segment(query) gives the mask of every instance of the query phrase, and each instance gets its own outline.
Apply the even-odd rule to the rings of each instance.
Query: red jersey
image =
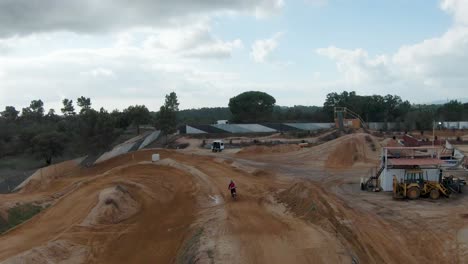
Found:
[[[236,188],[236,186],[234,182],[231,182],[228,187],[228,189],[231,189],[229,190]]]

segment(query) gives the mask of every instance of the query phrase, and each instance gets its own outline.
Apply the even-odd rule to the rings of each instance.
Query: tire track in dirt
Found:
[[[226,219],[219,224],[217,232],[210,237],[218,247],[213,249],[215,263],[229,260],[230,263],[283,263],[292,261],[296,263],[336,263],[351,262],[351,258],[337,239],[325,231],[285,213],[285,208],[275,202],[271,195],[275,190],[286,187],[288,183],[280,181],[270,174],[259,176],[235,169],[231,165],[214,162],[213,158],[200,157],[195,160],[181,155],[176,155],[175,160],[194,167],[208,175],[222,194],[225,200]],[[239,196],[237,201],[232,201],[227,187],[230,178],[237,182]]]

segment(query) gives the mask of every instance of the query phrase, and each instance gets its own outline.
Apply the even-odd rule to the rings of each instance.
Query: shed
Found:
[[[446,162],[440,159],[437,147],[386,147],[382,149],[382,170],[379,179],[379,184],[383,191],[393,191],[393,176],[396,176],[399,181],[404,179],[405,174],[407,170],[418,169],[423,171],[425,179],[431,181],[439,181],[440,173],[440,166]]]

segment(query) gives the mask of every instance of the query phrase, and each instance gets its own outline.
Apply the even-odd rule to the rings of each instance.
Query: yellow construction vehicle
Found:
[[[450,196],[450,191],[444,186],[440,183],[435,181],[429,181],[424,179],[423,175],[423,171],[419,169],[415,169],[413,170],[406,170],[404,178],[399,182],[395,174],[393,177],[393,197],[398,199],[405,198],[413,199],[417,199],[422,196],[428,196],[432,199],[438,199],[442,193],[446,197]]]

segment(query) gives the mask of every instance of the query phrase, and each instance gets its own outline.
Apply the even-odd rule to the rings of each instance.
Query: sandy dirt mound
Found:
[[[190,226],[194,220],[196,198],[193,197],[196,186],[192,175],[176,169],[148,163],[151,151],[143,151],[127,156],[126,160],[121,157],[105,162],[97,167],[88,169],[92,172],[99,172],[115,164],[119,166],[100,174],[83,176],[76,188],[60,198],[48,208],[22,225],[0,236],[0,262],[9,259],[32,249],[47,247],[50,241],[65,240],[84,245],[90,245],[90,254],[82,263],[173,263],[178,250],[186,237],[191,231]],[[36,197],[43,194],[20,194],[16,193],[6,197],[32,196]],[[67,177],[58,180],[58,182],[66,181],[73,185],[77,180]],[[70,261],[52,261],[47,263],[75,263]],[[25,261],[21,263],[43,263],[38,261]],[[133,163],[145,160],[148,164]],[[127,191],[117,185],[124,186]],[[68,186],[64,182],[61,186]],[[78,248],[72,252],[79,252]]]
[[[279,193],[276,197],[279,202],[284,203],[290,212],[302,218],[321,226],[330,232],[337,234],[344,244],[351,250],[348,254],[350,254],[354,261],[359,260],[365,263],[370,263],[376,261],[370,261],[369,257],[366,252],[362,244],[357,241],[357,237],[353,233],[352,228],[345,223],[341,222],[340,218],[346,219],[343,214],[324,194],[324,192],[314,185],[301,182],[294,184],[287,189]]]
[[[3,264],[14,264],[33,263],[38,264],[61,263],[76,264],[81,263],[85,263],[89,250],[86,246],[76,244],[66,240],[59,240],[50,242],[43,246],[33,248],[25,252],[1,262]]]
[[[351,212],[342,202],[338,201],[335,197],[328,194],[320,187],[306,182],[299,182],[291,186],[277,195],[276,199],[280,202],[284,203],[290,212],[303,219],[311,222],[334,234],[347,247],[347,252],[351,257],[354,263],[394,263],[405,262],[410,256],[408,253],[398,249],[399,244],[395,241],[387,240],[384,233],[378,233],[373,232],[371,237],[366,226],[373,224],[366,216],[355,212]],[[387,245],[396,245],[394,248]]]
[[[378,164],[381,147],[376,138],[366,133],[358,133],[354,134],[349,134],[312,147],[279,155],[260,155],[257,153],[245,154],[240,157],[258,161],[276,164],[285,164],[297,166],[308,166],[312,169],[317,169],[323,167],[333,169],[345,169],[355,166],[374,167]]]
[[[365,151],[362,145],[356,140],[351,140],[344,143],[337,147],[330,155],[326,163],[326,167],[339,168],[343,168],[350,167],[356,162],[365,161],[366,157],[365,156]]]
[[[404,145],[399,144],[398,141],[392,138],[387,138],[385,139],[381,141],[380,140],[380,144],[381,146],[390,147],[401,147]]]
[[[178,138],[175,143],[178,145],[186,145],[186,148],[184,149],[190,150],[194,149],[198,149],[201,147],[203,140],[201,139],[186,137],[180,137],[182,138]],[[205,141],[208,142],[208,141],[209,140]]]
[[[85,220],[83,221],[82,225],[86,226],[104,224],[115,224],[134,216],[140,209],[140,204],[134,200],[130,192],[122,185],[116,185],[118,186],[107,188],[100,192],[97,205],[92,210]]]
[[[347,138],[347,139],[336,145],[332,148],[327,160],[326,161],[325,166],[329,168],[339,168],[339,169],[352,167],[355,164],[361,162],[370,162],[375,159],[378,154],[377,150],[377,146],[373,139],[370,135],[362,134],[358,134]]]
[[[247,155],[256,154],[268,154],[281,153],[285,153],[297,151],[301,149],[301,147],[295,144],[279,144],[281,145],[269,146],[251,146],[244,148],[236,154],[242,155],[243,154],[249,154]]]
[[[67,176],[69,174],[79,170],[79,163],[85,158],[80,158],[63,162],[45,167],[38,170],[32,175],[29,177],[22,183],[15,188],[15,190],[20,190],[20,192],[24,193],[28,192],[45,190],[51,183],[53,181],[56,179]]]

